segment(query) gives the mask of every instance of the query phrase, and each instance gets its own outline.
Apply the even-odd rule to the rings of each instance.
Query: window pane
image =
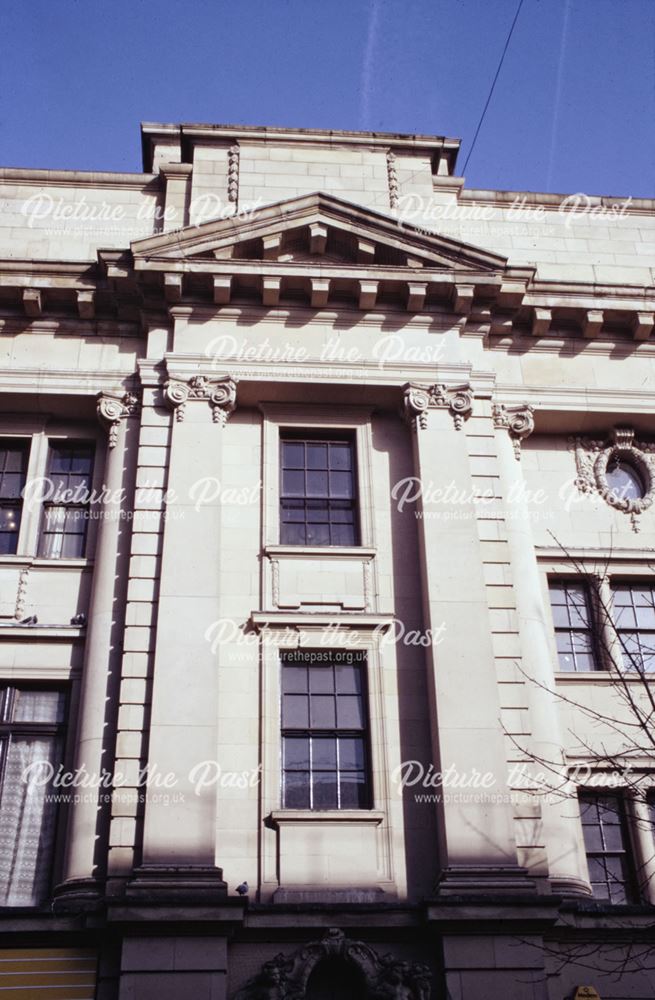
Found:
[[[84,546],[85,540],[84,535],[67,535],[63,536],[60,552],[62,558],[81,558],[84,554]]]
[[[301,695],[285,695],[283,699],[283,724],[285,727],[302,728],[307,728],[309,721],[308,714],[308,697]]]
[[[352,469],[352,450],[351,445],[347,442],[335,442],[330,445],[330,469],[341,471],[348,471]]]
[[[32,722],[55,723],[64,721],[65,704],[66,700],[64,692],[58,691],[47,691],[19,690],[15,692],[13,722]]]
[[[307,468],[311,470],[326,470],[328,467],[328,445],[324,443],[318,443],[308,442],[306,447],[307,451]]]
[[[287,496],[305,496],[305,475],[303,471],[284,470],[282,486],[283,493]]]
[[[363,728],[364,723],[363,714],[362,698],[355,696],[339,696],[337,703],[337,725],[341,728]]]
[[[282,448],[280,539],[285,544],[328,546],[350,546],[358,543],[354,506],[353,456],[351,443],[342,441],[329,442],[309,439],[305,441],[285,441]],[[298,505],[290,509],[288,500],[293,497],[298,497]],[[305,530],[291,527],[292,524],[302,525],[304,521]]]
[[[582,652],[589,652],[591,649],[591,635],[587,632],[579,632],[573,631],[570,633],[573,650],[577,653]]]
[[[613,602],[615,607],[630,606],[632,602],[630,592],[630,588],[624,585],[613,585]]]
[[[336,688],[339,693],[350,693],[357,694],[361,693],[362,688],[361,681],[361,671],[360,667],[353,665],[337,665],[335,669],[336,671]]]
[[[283,687],[283,692],[288,693],[300,693],[307,692],[307,667],[299,665],[284,664],[282,673]]]
[[[284,500],[282,506],[282,519],[286,522],[299,522],[304,524],[305,518],[305,504],[303,500]]]
[[[21,779],[26,770],[45,762],[55,769],[60,757],[59,741],[54,737],[28,737],[14,736],[9,744],[0,800],[0,842],[3,848],[0,852],[0,906],[32,906],[40,904],[46,896],[49,884],[55,829],[55,804],[45,799],[53,791],[48,785],[32,786]]]
[[[310,669],[310,689],[312,693],[319,694],[332,693],[334,690],[334,679],[333,668],[330,666],[315,666]]]
[[[281,526],[281,544],[294,545],[304,545],[306,541],[306,531],[304,523],[300,524],[295,523],[291,524],[283,522]]]
[[[0,443],[0,474],[11,472],[20,472],[24,471],[26,465],[27,443],[10,442],[6,440]]]
[[[585,847],[588,852],[602,852],[604,847],[600,826],[584,826],[584,839]]]
[[[337,766],[337,742],[335,737],[312,737],[312,765],[315,770],[331,770],[336,772]]]
[[[311,697],[311,726],[314,728],[335,728],[335,700],[333,696],[316,695]]]
[[[329,480],[330,486],[330,496],[334,497],[351,498],[353,494],[351,473],[346,472],[330,472]]]
[[[25,483],[25,478],[23,474],[19,473],[5,473],[2,477],[2,499],[16,499],[20,497]]]
[[[363,770],[365,766],[365,762],[364,743],[362,738],[356,737],[340,737],[338,742],[339,754],[339,766],[340,770]]]
[[[283,462],[283,467],[291,469],[304,469],[304,444],[301,442],[284,441],[282,446]]]
[[[308,471],[306,475],[307,497],[326,497],[328,494],[328,473],[320,471]]]
[[[364,772],[351,772],[340,775],[341,808],[368,808],[369,804],[369,797],[366,780]]]
[[[310,805],[310,776],[308,771],[290,771],[285,773],[284,778],[284,791],[283,802],[285,808],[309,809]]]
[[[553,605],[552,610],[553,616],[553,620],[555,627],[569,628],[570,623],[570,619],[568,607],[564,605]]]
[[[309,741],[309,737],[296,737],[286,736],[283,741],[284,763],[285,770],[303,770],[308,771],[310,766]]]
[[[318,772],[313,774],[313,808],[318,809],[334,809],[338,807],[337,778],[336,773],[324,772]]]
[[[330,528],[328,524],[307,523],[306,538],[308,545],[330,545]]]
[[[331,544],[341,546],[354,546],[356,543],[356,537],[354,527],[351,525],[342,524],[332,525],[331,534]]]

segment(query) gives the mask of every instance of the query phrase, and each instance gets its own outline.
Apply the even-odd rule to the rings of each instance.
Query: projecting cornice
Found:
[[[562,340],[595,342],[601,351],[651,340],[655,324],[655,286],[538,281],[534,267],[509,267],[504,256],[407,225],[393,218],[328,194],[316,193],[256,209],[246,216],[239,214],[134,241],[129,249],[99,250],[97,264],[14,260],[0,261],[0,329],[11,332],[17,320],[31,324],[60,323],[70,332],[98,334],[102,323],[115,323],[118,337],[120,324],[133,324],[132,335],[138,335],[151,321],[169,323],[176,308],[208,312],[242,305],[267,310],[359,311],[363,315],[405,314],[431,316],[464,334],[483,338],[491,345],[517,341],[543,349]]]

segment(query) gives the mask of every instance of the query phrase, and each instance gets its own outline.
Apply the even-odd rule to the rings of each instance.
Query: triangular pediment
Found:
[[[428,233],[392,217],[323,193],[316,193],[239,213],[228,218],[214,220],[133,242],[130,246],[134,260],[178,263],[182,261],[240,261],[261,262],[276,261],[282,264],[381,267],[458,271],[497,272],[506,268],[506,259],[494,253],[436,234]]]

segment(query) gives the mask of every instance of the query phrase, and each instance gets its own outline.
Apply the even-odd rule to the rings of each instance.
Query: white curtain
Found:
[[[56,768],[59,756],[58,740],[51,736],[14,737],[3,747],[6,757],[0,802],[0,906],[34,906],[42,903],[48,893],[51,874],[50,870],[54,840],[56,813],[55,790],[50,783],[39,787],[31,786],[24,778],[26,768],[41,761],[47,761]]]

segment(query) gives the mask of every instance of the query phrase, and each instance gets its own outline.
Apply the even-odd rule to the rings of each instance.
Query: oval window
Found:
[[[617,459],[611,459],[607,467],[605,475],[611,493],[619,499],[635,500],[643,499],[646,493],[643,481],[640,475],[630,463]]]

